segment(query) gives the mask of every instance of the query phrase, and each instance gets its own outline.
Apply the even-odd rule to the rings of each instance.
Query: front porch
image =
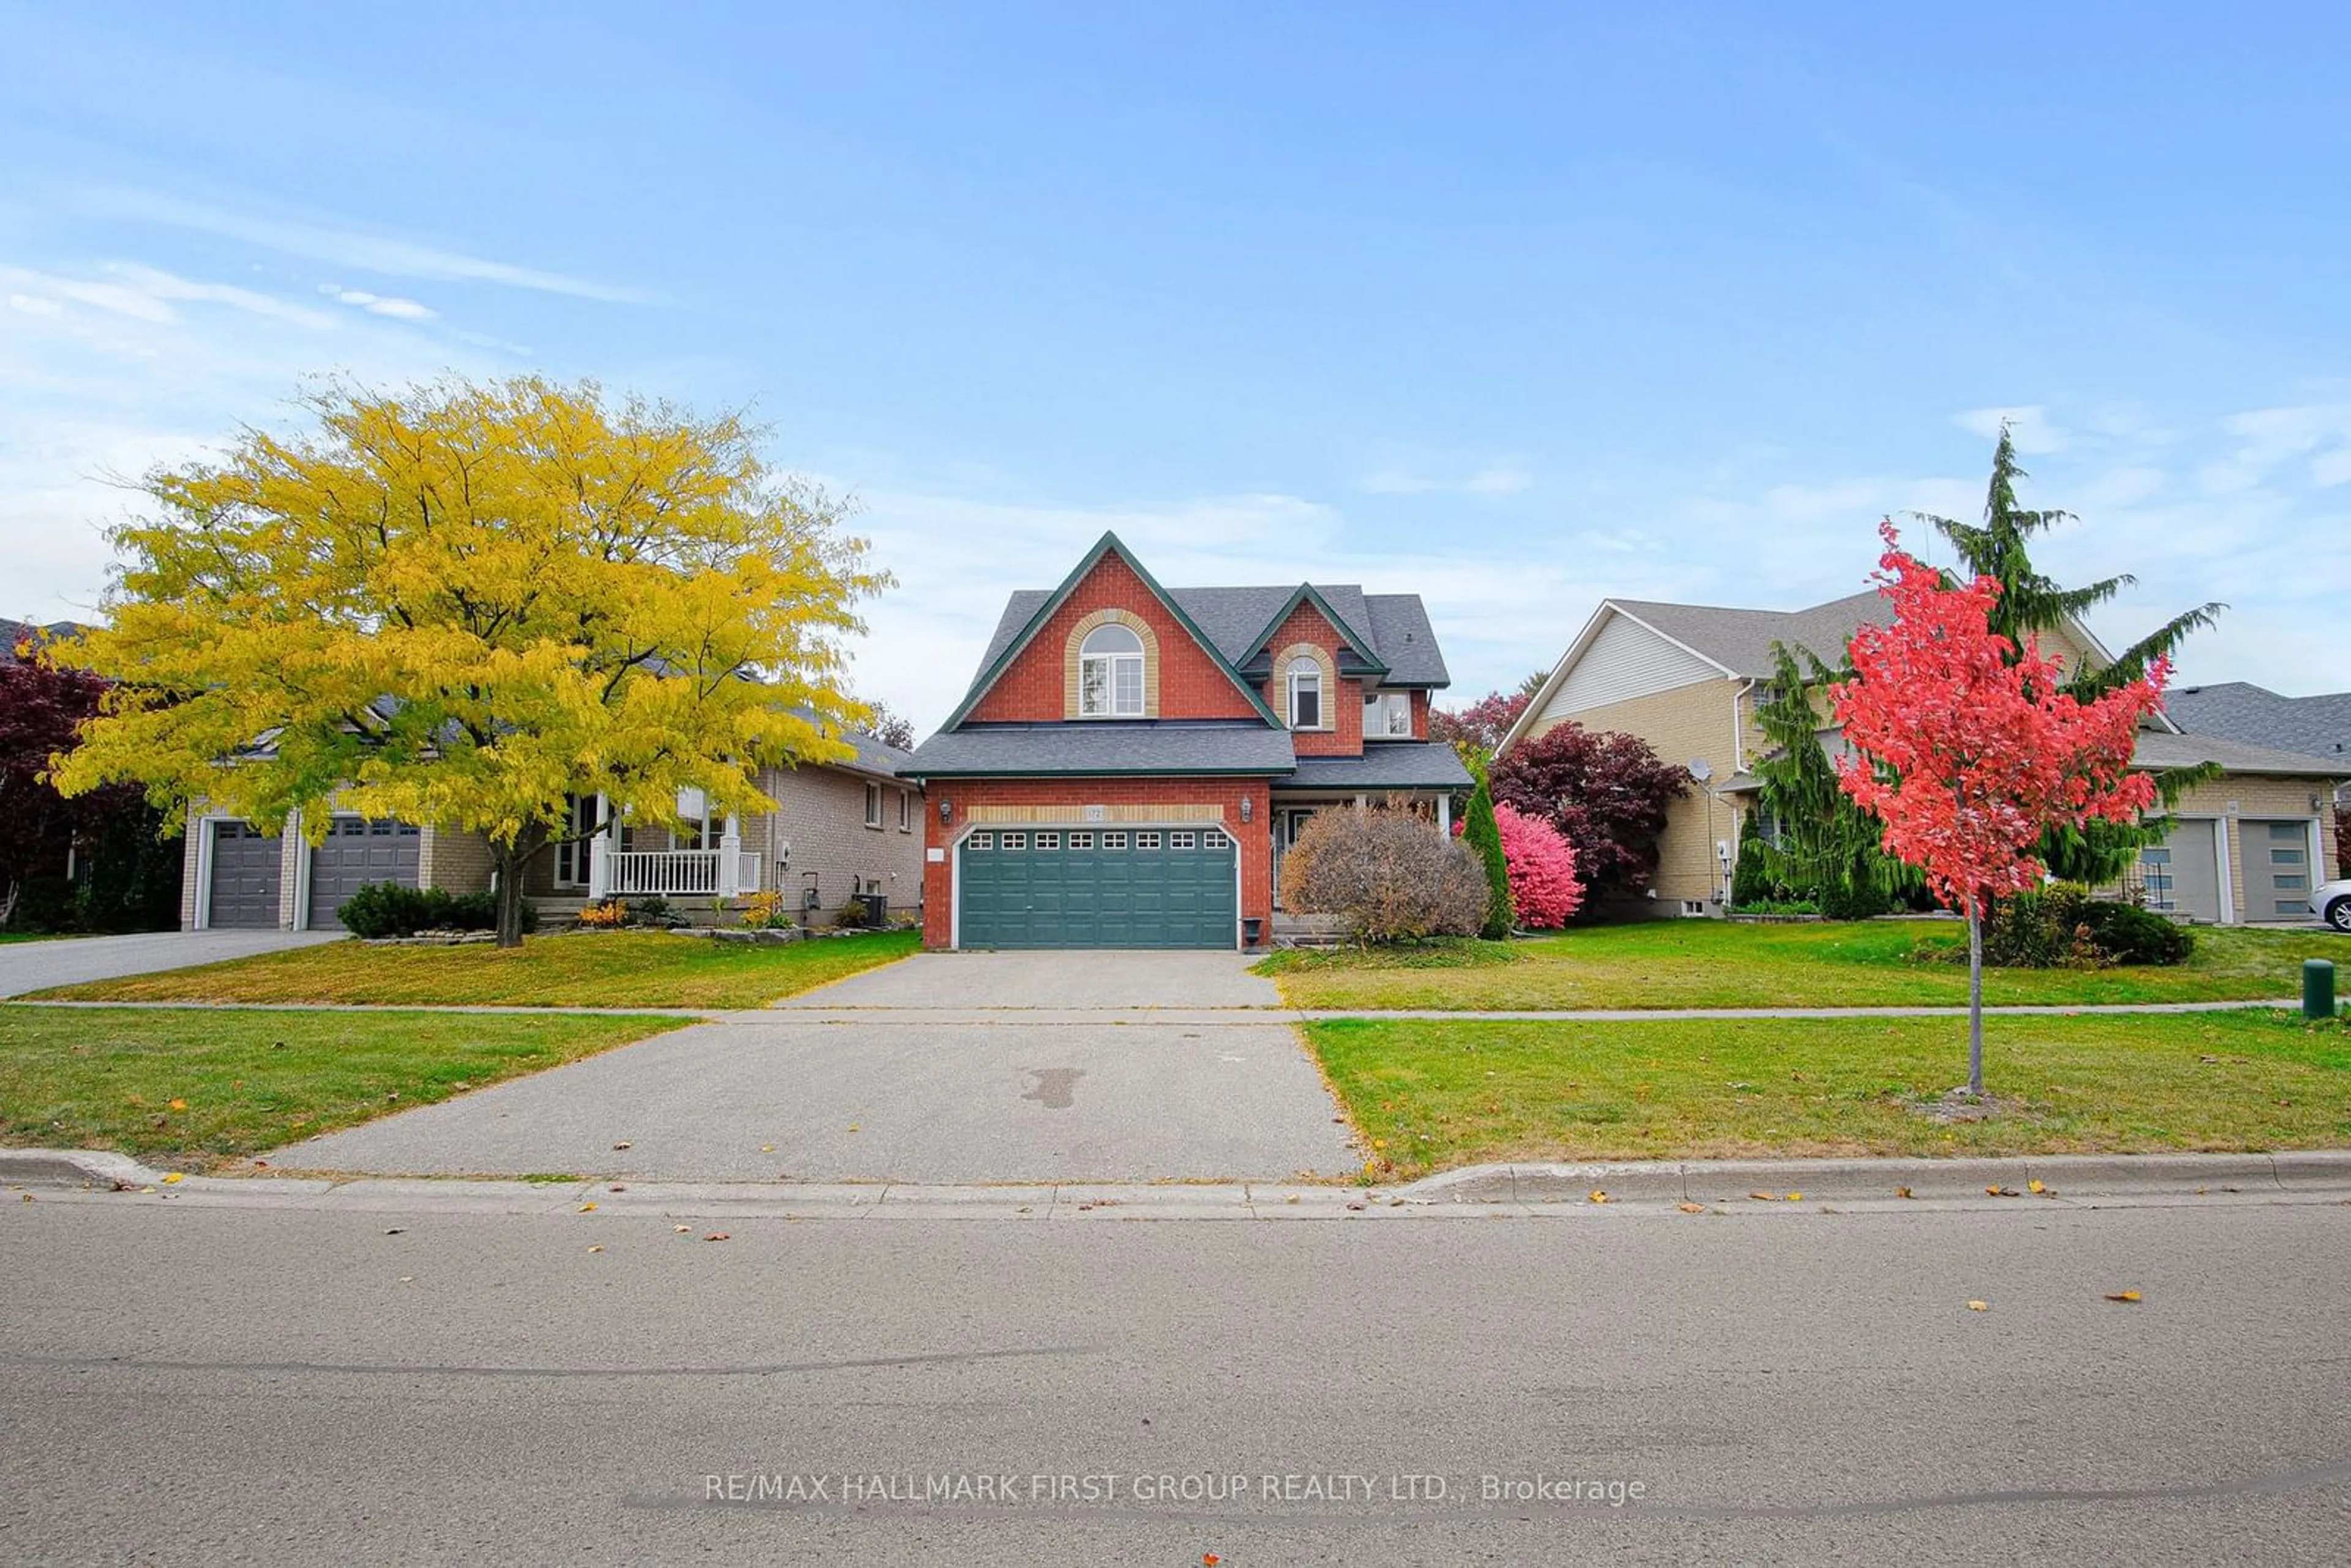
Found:
[[[1448,837],[1452,834],[1454,790],[1399,789],[1352,792],[1286,790],[1277,786],[1270,795],[1274,925],[1275,946],[1319,945],[1313,917],[1296,916],[1284,909],[1281,894],[1281,862],[1308,821],[1322,811],[1394,804],[1417,811],[1429,820],[1435,831]],[[1285,935],[1297,940],[1283,942]]]

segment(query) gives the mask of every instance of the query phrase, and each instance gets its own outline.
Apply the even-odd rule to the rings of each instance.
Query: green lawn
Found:
[[[662,933],[621,932],[532,937],[519,948],[503,951],[488,946],[410,946],[332,943],[161,974],[84,984],[39,993],[42,998],[447,1006],[463,1004],[719,1009],[754,1008],[910,955],[919,947],[918,933],[893,932],[769,946],[682,937]]]
[[[1308,1024],[1305,1032],[1355,1123],[1403,1176],[1489,1161],[2259,1150],[2351,1145],[2351,1024],[2306,1025],[2295,1013],[2254,1011],[2225,1014],[2005,1018],[1987,1020],[1986,1083],[1994,1097],[2022,1103],[1988,1121],[1946,1126],[1908,1108],[1965,1080],[1966,1025],[1956,1019],[1656,1021],[1593,1023],[1347,1019]]]
[[[1955,923],[1908,921],[1751,925],[1684,919],[1585,928],[1553,937],[1501,944],[1465,941],[1390,949],[1284,952],[1257,967],[1278,979],[1287,1000],[1300,1008],[1377,1010],[1438,1009],[1457,1010],[1964,1005],[1968,998],[1964,930]],[[2351,967],[2351,940],[2329,933],[2199,928],[2189,962],[2175,967],[1986,971],[1988,1004],[2069,1004],[2287,998],[2298,994],[2303,959],[2324,956]]]
[[[0,1006],[0,1145],[107,1149],[200,1168],[565,1062],[683,1026],[686,1020],[654,1017],[247,1012],[178,1009],[84,1010]]]

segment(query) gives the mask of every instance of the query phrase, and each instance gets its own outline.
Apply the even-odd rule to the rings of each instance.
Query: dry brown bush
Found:
[[[1286,908],[1301,913],[1337,915],[1346,920],[1353,939],[1365,943],[1419,939],[1426,936],[1475,935],[1481,925],[1488,896],[1487,880],[1476,857],[1462,843],[1441,835],[1432,821],[1399,799],[1372,806],[1322,810],[1311,818],[1281,863],[1281,889]]]

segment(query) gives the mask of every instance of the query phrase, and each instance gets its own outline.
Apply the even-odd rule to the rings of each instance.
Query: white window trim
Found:
[[[1330,727],[1329,705],[1324,688],[1323,673],[1318,662],[1301,654],[1292,659],[1286,673],[1287,713],[1290,727],[1292,730],[1321,731]],[[1311,681],[1316,697],[1316,723],[1303,726],[1298,722],[1298,705],[1302,683]]]
[[[882,786],[878,783],[868,779],[865,784],[864,828],[879,831],[883,827]]]
[[[912,830],[911,791],[902,789],[898,792],[898,831],[903,833],[910,833]]]
[[[1413,737],[1411,696],[1408,692],[1372,688],[1365,691],[1364,701],[1366,719],[1364,730],[1365,739],[1409,739]]]
[[[1108,622],[1091,630],[1080,645],[1079,717],[1093,719],[1137,718],[1145,716],[1148,706],[1147,644],[1134,651],[1088,653],[1084,645],[1104,632],[1114,629],[1127,632],[1140,643],[1144,641],[1133,628],[1117,622]],[[1107,698],[1107,706],[1100,710],[1087,706],[1092,683],[1088,673],[1096,665],[1104,666],[1102,690]],[[1134,675],[1132,708],[1122,706],[1121,672],[1131,664]]]

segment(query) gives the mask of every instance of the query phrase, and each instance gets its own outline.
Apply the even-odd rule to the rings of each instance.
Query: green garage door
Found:
[[[1215,829],[1040,830],[976,830],[960,848],[960,946],[972,948],[1231,948],[1237,946],[1237,849],[1233,840]]]

